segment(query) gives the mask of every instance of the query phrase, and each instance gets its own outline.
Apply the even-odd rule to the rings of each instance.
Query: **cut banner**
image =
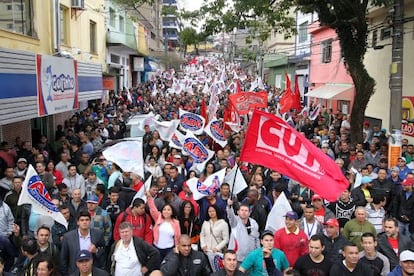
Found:
[[[23,183],[21,192],[18,201],[17,205],[20,206],[24,204],[30,204],[32,207],[32,211],[41,215],[52,217],[55,221],[63,225],[67,228],[68,224],[66,220],[62,214],[52,201],[52,199],[47,190],[44,184],[34,169],[32,165],[29,165],[25,179]]]
[[[175,148],[179,150],[182,150],[183,148],[183,142],[185,137],[181,132],[176,129],[175,130],[171,138],[169,143],[169,147]]]
[[[248,114],[251,109],[260,108],[267,108],[268,106],[268,95],[266,91],[261,91],[263,92],[245,92],[229,95],[229,100],[230,100],[232,104],[240,115],[244,115]]]
[[[349,182],[342,173],[340,169],[331,158],[326,155],[318,148],[297,131],[280,118],[265,112],[255,110],[252,117],[241,153],[240,160],[257,164],[273,169],[301,183],[309,188],[329,201],[335,201],[339,195],[343,191],[348,188]]]
[[[133,198],[132,202],[131,203],[137,198],[141,198],[145,203],[147,200],[145,193],[147,190],[148,192],[151,186],[152,180],[152,175],[150,175],[143,185],[142,185]]]

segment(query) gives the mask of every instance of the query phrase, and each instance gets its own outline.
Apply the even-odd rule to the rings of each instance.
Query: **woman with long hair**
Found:
[[[206,166],[203,172],[206,178],[211,175],[215,173],[216,172],[214,164],[212,162],[208,162],[206,165]]]
[[[223,252],[223,250],[227,245],[229,241],[229,229],[228,225],[225,220],[221,218],[221,213],[217,206],[212,205],[207,208],[207,213],[206,220],[203,224],[201,230],[200,239],[200,243],[201,249],[205,252]]]
[[[173,249],[175,245],[178,245],[178,241],[181,234],[180,224],[175,215],[174,210],[171,204],[167,203],[162,207],[161,212],[158,210],[150,193],[147,190],[146,195],[147,199],[147,203],[149,207],[151,216],[155,222],[153,229],[154,239],[153,245],[159,250],[160,254],[160,260],[162,261],[167,254]]]
[[[198,244],[200,236],[201,224],[201,223],[198,217],[196,216],[194,206],[190,201],[183,201],[180,207],[180,212],[178,218],[178,219],[180,223],[181,234],[187,234],[191,239],[192,247],[194,248],[198,248]]]
[[[63,174],[61,171],[56,169],[54,161],[51,160],[47,163],[46,170],[54,176],[55,183],[56,185],[60,185],[64,179]]]

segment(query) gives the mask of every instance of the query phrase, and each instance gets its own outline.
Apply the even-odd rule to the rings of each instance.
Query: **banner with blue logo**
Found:
[[[23,183],[21,192],[18,201],[17,205],[20,206],[24,204],[30,204],[32,207],[32,211],[38,214],[51,217],[57,222],[63,225],[67,228],[68,223],[62,214],[57,207],[52,201],[51,195],[48,192],[44,184],[41,180],[39,176],[34,169],[32,165],[29,165],[27,172],[26,177]]]
[[[78,90],[77,61],[72,59],[65,59],[58,57],[37,54],[36,60],[37,80],[38,112],[39,116],[45,116],[79,109]]]
[[[184,110],[180,109],[179,112],[180,125],[182,129],[186,130],[184,131],[189,131],[195,134],[195,135],[199,135],[203,132],[205,125],[205,119],[201,116],[194,113],[188,112]]]

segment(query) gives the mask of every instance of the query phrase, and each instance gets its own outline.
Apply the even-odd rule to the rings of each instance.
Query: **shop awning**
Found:
[[[354,96],[354,86],[350,84],[337,84],[331,83],[333,84],[326,84],[314,89],[306,94],[304,95],[308,97],[313,97],[321,99],[343,100],[351,100]]]

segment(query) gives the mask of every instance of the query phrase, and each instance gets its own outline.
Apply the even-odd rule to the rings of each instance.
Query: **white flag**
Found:
[[[204,181],[204,182],[199,181],[199,179],[194,177],[188,180],[187,179],[187,184],[189,187],[193,194],[193,198],[194,200],[198,200],[202,198],[217,192],[223,182],[226,170],[227,169],[223,169],[207,177]]]
[[[237,163],[232,169],[224,178],[224,182],[229,184],[232,190],[232,195],[236,195],[248,187],[248,186],[244,177],[239,169]]]
[[[288,211],[292,211],[292,209],[284,193],[285,192],[282,192],[277,199],[272,208],[267,218],[265,229],[270,230],[274,232],[284,227],[285,225],[285,219],[284,217]]]
[[[32,207],[32,211],[45,216],[51,217],[57,222],[63,225],[67,228],[68,224],[66,220],[59,210],[52,201],[52,199],[47,190],[44,184],[34,169],[32,165],[29,165],[25,179],[22,185],[22,189],[19,197],[17,205],[20,206],[24,204],[30,204]]]
[[[170,141],[179,123],[179,120],[163,121],[162,122],[156,121],[154,119],[154,127],[159,133],[161,140],[166,141]]]
[[[116,144],[108,148],[103,151],[103,155],[106,159],[115,163],[124,171],[137,173],[139,175],[144,179],[144,165],[142,147],[142,141],[138,140],[132,141],[123,141]]]
[[[142,186],[137,192],[133,198],[132,203],[136,198],[140,198],[144,200],[145,203],[147,200],[145,193],[147,191],[150,189],[152,180],[152,175],[149,176],[149,177]]]

